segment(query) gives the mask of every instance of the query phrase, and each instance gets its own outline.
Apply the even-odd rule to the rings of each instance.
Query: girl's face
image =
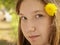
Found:
[[[50,34],[51,32],[50,28],[51,22],[51,17],[49,16],[48,15],[44,10],[44,5],[45,7],[44,3],[40,2],[42,1],[37,1],[29,0],[31,1],[26,0],[22,2],[20,9],[20,14],[21,18],[20,16],[21,20],[21,28],[23,33],[26,38],[31,44],[32,45],[44,45],[48,43]]]

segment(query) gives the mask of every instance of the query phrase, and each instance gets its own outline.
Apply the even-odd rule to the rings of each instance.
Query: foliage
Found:
[[[13,8],[14,9],[16,4],[16,0],[0,0],[0,6],[2,3],[5,7],[6,8],[9,10],[11,8]]]
[[[13,30],[10,35],[11,35],[12,38],[17,39],[18,37],[18,28],[19,16],[15,14],[17,13],[12,13],[14,12],[11,13],[12,17],[11,25]]]
[[[11,25],[13,29],[11,33],[10,34],[12,38],[17,39],[18,35],[17,36],[18,32],[18,22],[19,18],[16,13],[15,11],[16,3],[17,0],[0,0],[0,9],[5,8],[12,16],[12,18]]]

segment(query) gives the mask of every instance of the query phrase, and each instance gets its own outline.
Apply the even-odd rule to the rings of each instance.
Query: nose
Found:
[[[29,30],[31,31],[29,32],[35,32],[36,30],[37,29],[33,26],[32,27],[31,26]]]
[[[33,32],[37,30],[36,29],[35,25],[33,21],[29,21],[28,24],[28,28],[29,32]]]

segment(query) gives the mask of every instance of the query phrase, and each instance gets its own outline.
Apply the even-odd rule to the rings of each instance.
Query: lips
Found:
[[[33,35],[29,36],[29,38],[34,39],[39,37],[41,35]]]

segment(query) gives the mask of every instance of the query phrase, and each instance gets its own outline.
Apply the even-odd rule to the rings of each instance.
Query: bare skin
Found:
[[[23,33],[26,38],[31,44],[32,45],[50,45],[49,40],[51,32],[50,28],[51,22],[51,17],[49,16],[48,15],[45,11],[44,8],[45,4],[40,1],[41,2],[32,0],[31,1],[25,0],[27,1],[23,1],[20,8],[20,12],[21,22],[21,28]]]

